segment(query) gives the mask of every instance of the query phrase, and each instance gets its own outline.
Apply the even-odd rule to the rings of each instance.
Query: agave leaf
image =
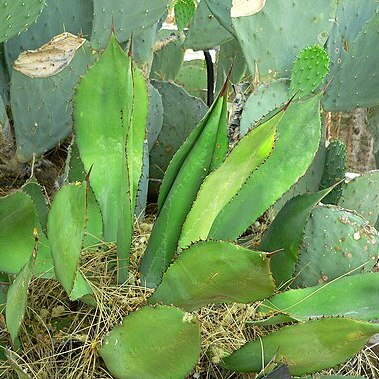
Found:
[[[183,251],[179,257],[169,268],[164,275],[161,283],[148,301],[153,304],[161,302],[165,304],[172,304],[188,311],[192,311],[210,303],[226,303],[230,302],[249,303],[263,299],[274,293],[274,283],[270,273],[269,260],[265,253],[252,251],[227,242],[219,241],[205,241],[190,246],[187,250]]]
[[[127,278],[127,264],[131,239],[132,217],[129,178],[125,148],[132,115],[133,91],[131,60],[123,50],[112,35],[108,46],[100,58],[87,72],[78,85],[74,99],[74,127],[76,135],[76,141],[85,170],[88,174],[92,166],[91,179],[91,184],[102,213],[104,229],[104,240],[109,241],[118,241],[118,258],[123,270],[119,266],[119,280],[123,283]]]
[[[253,372],[260,372],[263,363],[265,365],[274,359],[277,362],[285,362],[288,366],[291,375],[301,375],[319,371],[323,369],[332,367],[347,360],[359,351],[372,335],[379,332],[379,325],[350,319],[338,318],[329,318],[284,327],[261,338],[247,343],[241,348],[225,358],[223,362],[224,367],[232,371]],[[301,346],[301,353],[298,352]]]
[[[0,271],[12,274],[17,274],[25,265],[29,259],[35,243],[33,235],[33,230],[43,231],[38,219],[36,209],[31,197],[22,191],[16,191],[4,197],[0,198],[0,249],[1,253],[0,266]],[[53,262],[50,251],[50,247],[45,235],[40,231],[38,245],[38,255],[36,261],[34,275],[46,278],[54,278]]]
[[[77,276],[80,256],[84,234],[86,215],[86,197],[87,187],[85,182],[83,183],[71,184],[63,187],[57,192],[52,203],[48,218],[48,234],[53,258],[56,277],[70,297],[73,290],[75,281]]]
[[[310,194],[301,195],[291,199],[281,210],[265,232],[258,248],[263,251],[269,251],[282,250],[273,256],[271,266],[274,278],[279,286],[287,282],[293,275],[298,257],[299,247],[303,237],[306,222],[312,210],[332,189],[325,189],[325,190]]]
[[[85,232],[83,243],[83,247],[86,248],[100,243],[103,239],[103,228],[102,217],[98,202],[97,201],[90,185],[91,178],[89,176],[89,186],[87,188],[87,216]],[[68,182],[73,183],[79,181],[84,181],[86,176],[83,164],[80,158],[79,152],[76,144],[72,144],[68,164]]]
[[[29,195],[32,199],[36,208],[38,219],[41,225],[44,232],[46,232],[47,219],[48,209],[42,187],[39,184],[36,178],[33,176],[22,186],[22,190]]]
[[[161,188],[163,194],[160,201],[162,207],[156,221],[146,250],[143,257],[140,269],[147,287],[156,287],[160,281],[163,273],[169,265],[177,249],[181,228],[189,211],[203,180],[208,173],[220,165],[224,158],[228,147],[226,117],[226,96],[220,96],[197,127],[193,131],[182,146],[176,153],[167,170]]]
[[[269,158],[252,174],[238,193],[223,209],[218,215],[212,226],[209,237],[214,239],[235,240],[260,216],[271,206],[302,177],[312,162],[318,149],[321,136],[321,124],[319,112],[320,96],[315,96],[308,100],[290,104],[278,126],[277,139],[275,148]]]
[[[284,115],[284,109],[259,127],[249,132],[236,146],[217,170],[213,171],[204,181],[183,226],[179,244],[183,248],[199,240],[206,239],[214,221],[223,208],[239,191],[253,171],[269,157],[274,147],[275,141],[276,126]]]
[[[125,317],[121,325],[116,326],[104,340],[99,352],[111,374],[118,379],[152,378],[156,379],[183,378],[188,374],[196,363],[200,352],[200,328],[197,319],[176,308],[161,306],[155,307],[145,307]]]
[[[128,131],[127,140],[127,153],[129,178],[132,205],[133,213],[135,207],[138,189],[142,172],[143,162],[143,155],[144,143],[146,136],[146,128],[148,120],[149,102],[147,87],[145,79],[142,73],[139,69],[135,68],[133,70],[133,104],[130,127]]]
[[[259,311],[266,313],[284,313],[298,321],[304,321],[313,318],[318,318],[324,316],[338,316],[353,317],[360,320],[373,320],[379,318],[378,296],[379,280],[379,273],[364,273],[366,274],[355,275],[344,277],[325,284],[302,289],[294,289],[278,294],[266,301],[260,306]]]
[[[6,314],[6,324],[13,344],[15,343],[18,336],[20,326],[23,319],[27,304],[28,288],[33,275],[37,252],[37,239],[35,245],[31,253],[31,255],[28,261],[16,277],[14,281],[10,286],[7,293]]]

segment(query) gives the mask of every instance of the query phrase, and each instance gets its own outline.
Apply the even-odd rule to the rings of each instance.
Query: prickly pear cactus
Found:
[[[370,271],[375,265],[379,257],[378,249],[379,241],[378,231],[369,225],[368,221],[357,214],[336,206],[320,206],[314,209],[306,225],[298,262],[294,276],[293,287],[301,287],[310,286],[330,281],[340,276],[348,273],[357,274]]]
[[[132,34],[142,30],[158,22],[158,21],[165,12],[171,0],[140,0],[136,2],[135,0],[115,0],[111,1],[105,0],[94,0],[94,11],[93,28],[91,38],[91,44],[96,49],[103,49],[107,45],[113,28],[118,42],[122,43],[128,40]]]
[[[271,79],[283,77],[289,77],[292,65],[300,50],[317,43],[324,44],[333,25],[329,20],[331,14],[335,13],[336,1],[322,0],[316,2],[310,7],[305,7],[303,0],[296,0],[284,6],[282,1],[278,0],[266,1],[265,7],[256,14],[244,17],[231,17],[234,28],[234,33],[239,41],[250,71],[264,81]],[[207,0],[208,3],[216,3],[216,0]]]
[[[165,80],[175,80],[182,66],[185,52],[183,47],[184,37],[184,33],[170,30],[160,30],[157,34],[155,45],[154,59],[153,62],[150,76],[152,79]]]
[[[31,1],[14,0],[10,1],[2,0],[0,3],[1,12],[0,13],[0,43],[27,29],[39,16],[45,4],[45,0],[29,0]]]
[[[342,187],[341,195],[338,202],[338,205],[345,208],[354,210],[367,219],[372,226],[376,226],[379,218],[379,170],[362,174],[362,175],[355,178],[350,181]]]
[[[201,0],[197,8],[184,43],[184,47],[196,50],[206,50],[222,44],[232,39],[233,37],[219,22],[209,9],[205,0]]]
[[[357,108],[365,108],[379,104],[379,97],[377,89],[379,85],[378,61],[379,57],[379,52],[371,47],[377,40],[377,33],[379,22],[379,4],[374,0],[369,0],[364,2],[337,2],[337,10],[328,41],[327,47],[332,63],[329,79],[333,80],[323,99],[323,106],[328,111],[342,111]]]
[[[288,79],[279,79],[265,84],[261,84],[249,97],[244,107],[241,118],[240,131],[241,136],[245,135],[249,130],[258,124],[261,118],[285,103],[288,99],[289,81]]]
[[[34,51],[23,53],[15,63],[12,75],[11,90],[11,101],[17,147],[17,156],[22,163],[32,159],[33,155],[41,155],[56,145],[70,134],[72,130],[72,112],[71,99],[73,95],[73,91],[80,77],[87,69],[88,65],[95,60],[96,55],[92,54],[92,50],[88,42],[81,38],[72,35],[67,32],[56,37],[50,42],[39,49]]]
[[[176,24],[179,30],[182,30],[189,24],[193,17],[195,13],[196,7],[197,2],[194,0],[176,0],[174,8],[175,12],[175,16]]]
[[[295,62],[292,69],[291,80],[291,86],[289,92],[289,98],[295,95],[301,98],[307,96],[318,88],[327,74],[329,69],[329,57],[325,50],[319,45],[313,45],[301,51],[299,56]]]
[[[182,87],[183,89],[191,95],[203,100],[205,103],[207,96],[207,72],[204,61],[199,59],[188,61],[184,62],[180,71],[175,81],[175,83]]]
[[[82,35],[88,39],[92,30],[93,4],[93,0],[67,0],[63,1],[49,0],[45,0],[45,5],[39,18],[24,32],[16,35],[5,42],[5,50],[8,67],[11,71],[13,63],[22,51],[38,49],[54,37],[65,32],[71,33],[75,35]]]
[[[346,147],[344,143],[338,140],[335,140],[330,143],[326,149],[326,156],[325,165],[322,177],[320,184],[320,190],[324,189],[331,186],[344,179],[346,172]],[[335,188],[322,200],[326,204],[332,204],[336,205],[341,196],[342,192],[343,185],[342,183]]]
[[[161,131],[163,123],[163,113],[164,113],[162,101],[162,97],[158,91],[149,83],[148,87],[149,105],[149,110],[147,124],[147,134],[148,146],[150,152],[153,148]]]

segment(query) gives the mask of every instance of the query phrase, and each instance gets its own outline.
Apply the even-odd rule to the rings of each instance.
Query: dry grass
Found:
[[[97,349],[105,335],[128,314],[145,305],[151,290],[140,286],[137,268],[151,230],[151,224],[143,223],[136,226],[131,263],[131,273],[129,283],[119,287],[115,281],[116,256],[114,246],[108,246],[106,250],[99,247],[92,251],[83,251],[81,270],[89,279],[93,285],[98,306],[94,308],[81,302],[70,302],[64,291],[58,282],[50,280],[34,279],[30,287],[29,301],[25,319],[20,334],[23,350],[18,352],[9,352],[8,365],[0,376],[5,379],[17,377],[14,371],[21,370],[28,374],[25,378],[40,379],[70,379],[111,378],[97,353]],[[202,325],[202,352],[198,363],[190,378],[256,378],[253,374],[238,375],[222,371],[216,364],[223,354],[233,351],[249,340],[266,333],[264,329],[250,326],[246,321],[255,318],[256,305],[229,304],[205,307],[196,313]],[[362,352],[337,369],[324,372],[342,375],[364,375],[370,378],[379,378],[379,359],[372,348],[366,347]],[[3,327],[0,339],[8,338]]]

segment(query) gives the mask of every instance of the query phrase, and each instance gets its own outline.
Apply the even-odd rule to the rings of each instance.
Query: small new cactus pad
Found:
[[[175,12],[175,16],[176,24],[179,30],[182,30],[189,24],[193,17],[195,13],[197,1],[195,4],[195,0],[176,0],[174,8]]]
[[[329,57],[325,50],[319,45],[313,45],[301,51],[299,56],[295,62],[292,69],[290,90],[289,93],[289,97],[295,95],[299,98],[305,97],[318,88],[323,81],[329,70]]]
[[[285,103],[288,99],[289,79],[279,79],[265,84],[261,84],[249,97],[244,107],[241,118],[240,130],[241,136],[245,135],[249,130],[258,124],[262,117]]]
[[[375,170],[361,175],[353,179],[342,187],[341,195],[338,201],[338,205],[342,207],[356,211],[358,213],[368,220],[372,226],[376,225],[379,215],[379,170]]]
[[[326,149],[326,154],[325,165],[320,184],[320,189],[323,189],[332,186],[338,182],[345,178],[346,170],[346,145],[342,142],[338,140],[335,140],[330,143]],[[326,204],[332,204],[336,205],[342,193],[343,184],[341,183],[330,192],[322,201]]]
[[[184,47],[196,50],[204,50],[213,48],[222,44],[227,41],[231,40],[233,37],[219,22],[209,9],[205,0],[201,0],[197,8],[184,43]]]
[[[200,328],[198,320],[193,316],[174,307],[159,306],[155,307],[144,307],[130,314],[124,318],[120,325],[115,326],[102,342],[99,352],[111,374],[118,379],[155,378],[155,379],[182,378],[186,377],[196,363],[200,353]]]
[[[0,43],[27,29],[37,19],[45,5],[45,0],[30,0],[26,1],[22,0],[2,0],[0,3]]]
[[[292,287],[298,287],[310,286],[329,281],[347,273],[357,274],[370,271],[378,260],[379,233],[363,218],[357,214],[336,206],[320,206],[314,209],[306,225],[295,274],[295,279]]]

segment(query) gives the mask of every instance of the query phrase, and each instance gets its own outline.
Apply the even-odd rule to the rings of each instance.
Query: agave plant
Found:
[[[373,226],[379,213],[377,209],[367,210],[372,192],[364,188],[366,183],[377,187],[377,173],[343,186],[337,205],[352,204],[359,187],[364,199],[357,210],[372,216],[368,221],[358,214],[335,205],[318,205],[334,187],[292,198],[280,211],[263,236],[260,246],[246,247],[238,245],[239,236],[272,206],[306,173],[318,150],[322,134],[320,103],[323,91],[320,87],[328,70],[328,57],[320,46],[312,46],[303,51],[294,65],[287,100],[266,116],[229,151],[227,135],[227,83],[214,103],[174,156],[166,172],[160,189],[157,217],[140,267],[141,285],[154,289],[147,305],[128,315],[104,337],[98,352],[114,378],[182,378],[190,372],[198,360],[201,345],[200,322],[192,312],[213,303],[254,303],[260,300],[259,318],[250,321],[262,325],[278,324],[282,327],[248,343],[231,354],[226,353],[219,365],[233,371],[267,373],[284,362],[293,376],[313,373],[345,361],[359,351],[372,335],[379,332],[379,325],[368,322],[378,318],[379,308],[376,301],[379,275],[370,272],[378,258],[378,233]],[[0,237],[1,250],[0,271],[17,275],[7,294],[6,322],[13,344],[17,345],[19,329],[26,308],[29,283],[33,275],[58,279],[72,301],[79,299],[93,306],[97,306],[90,280],[84,277],[79,268],[81,249],[91,244],[91,239],[117,243],[118,281],[121,285],[129,281],[129,257],[135,213],[146,148],[146,126],[148,122],[148,88],[142,72],[133,65],[131,54],[125,54],[113,34],[105,51],[81,79],[73,99],[75,140],[69,164],[68,180],[73,182],[63,186],[55,196],[48,214],[40,188],[32,180],[21,190],[0,199],[1,226]]]

